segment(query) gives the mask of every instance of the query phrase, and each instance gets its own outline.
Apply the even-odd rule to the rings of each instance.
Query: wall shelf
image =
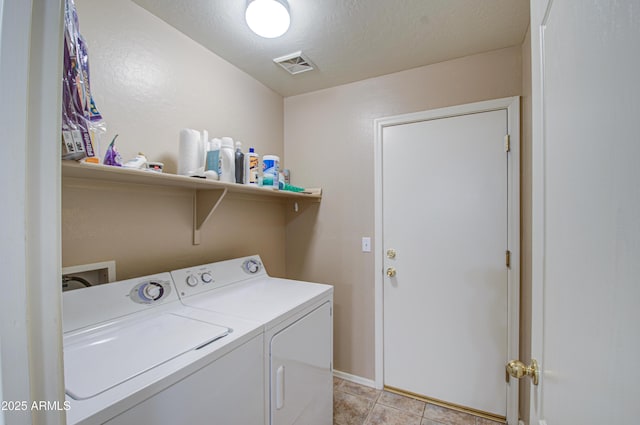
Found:
[[[170,187],[194,190],[194,210],[193,243],[197,245],[200,241],[200,231],[227,194],[234,193],[259,197],[268,197],[282,200],[320,202],[322,197],[320,189],[313,190],[320,193],[299,193],[277,190],[270,188],[215,181],[192,177],[117,167],[63,160],[62,165],[62,177],[122,183]]]

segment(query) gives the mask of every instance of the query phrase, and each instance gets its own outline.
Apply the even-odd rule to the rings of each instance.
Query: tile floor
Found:
[[[334,377],[334,425],[499,425],[499,423],[464,413],[459,412],[407,397],[361,385]]]

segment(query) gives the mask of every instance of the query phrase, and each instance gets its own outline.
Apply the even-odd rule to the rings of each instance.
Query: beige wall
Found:
[[[283,98],[129,0],[77,0],[81,31],[89,46],[92,90],[96,103],[108,126],[107,141],[119,133],[116,144],[124,159],[130,158],[141,150],[151,161],[164,161],[167,172],[175,173],[177,167],[178,135],[181,128],[207,129],[211,136],[230,136],[245,143],[243,147],[255,146],[258,153],[283,154]],[[201,246],[192,246],[192,192],[185,190],[115,185],[93,185],[64,179],[62,200],[62,234],[63,266],[115,259],[119,279],[255,253],[261,254],[271,274],[285,276],[285,215],[280,203],[239,199],[225,200],[205,228]]]
[[[362,253],[360,249],[361,236],[374,236],[374,205],[373,122],[375,118],[522,94],[522,53],[520,45],[358,82],[285,99],[285,144],[286,166],[292,169],[292,180],[295,184],[323,187],[323,199],[320,205],[290,219],[287,226],[287,272],[289,277],[335,284],[334,366],[338,370],[369,379],[374,379],[374,259],[372,253]],[[412,160],[408,152],[408,167]]]
[[[108,125],[108,141],[118,133],[117,146],[125,160],[142,150],[151,161],[164,161],[168,172],[176,173],[178,137],[180,129],[185,127],[208,130],[211,137],[228,135],[256,148],[257,153],[283,155],[283,101],[282,97],[129,0],[77,0],[81,31],[89,46],[92,91],[96,102]]]
[[[521,169],[521,270],[520,351],[520,359],[528,364],[531,357],[531,339],[532,263],[532,148],[532,103],[531,98],[532,94],[531,65],[531,34],[529,29],[522,45],[522,108]],[[520,416],[527,424],[529,417],[531,380],[520,380]]]

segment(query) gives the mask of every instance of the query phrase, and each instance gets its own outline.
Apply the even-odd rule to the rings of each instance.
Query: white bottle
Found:
[[[197,176],[204,176],[205,166],[206,157],[209,145],[208,132],[207,130],[203,130],[201,133],[200,148],[198,158],[198,171]]]
[[[220,152],[220,181],[235,183],[235,160],[234,143],[232,137],[222,137],[221,147]]]
[[[255,148],[251,147],[248,153],[245,154],[245,164],[244,169],[245,175],[244,180],[245,184],[258,185],[259,165],[259,155],[255,152]]]

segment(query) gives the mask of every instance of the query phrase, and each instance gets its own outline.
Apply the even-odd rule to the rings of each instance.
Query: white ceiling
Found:
[[[520,44],[524,39],[529,20],[529,0],[289,0],[291,16],[291,27],[285,35],[276,39],[265,39],[253,34],[244,21],[245,0],[133,0],[138,4],[226,60],[284,96],[290,96],[465,56]],[[274,58],[298,51],[302,51],[316,66],[316,70],[292,76],[273,62]]]

